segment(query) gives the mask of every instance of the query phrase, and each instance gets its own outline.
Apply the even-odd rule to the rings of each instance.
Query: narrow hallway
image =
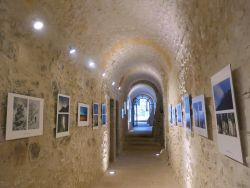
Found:
[[[153,188],[178,188],[182,187],[178,184],[174,176],[174,172],[164,159],[164,152],[159,156],[154,155],[161,151],[158,149],[149,148],[142,150],[132,149],[124,151],[120,157],[118,157],[117,161],[110,165],[109,169],[96,185],[91,188]],[[112,171],[116,171],[114,175],[108,173]]]

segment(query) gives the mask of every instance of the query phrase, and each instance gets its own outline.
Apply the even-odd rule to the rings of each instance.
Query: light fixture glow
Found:
[[[155,156],[157,156],[157,157],[161,155],[158,153],[156,153]]]
[[[116,85],[115,84],[114,80],[112,83],[112,86]]]
[[[102,77],[106,77],[106,73],[104,73],[103,72]]]
[[[76,49],[74,48],[70,48],[69,53],[71,54],[75,54],[76,53]]]
[[[35,21],[33,24],[33,28],[36,30],[42,30],[44,26],[44,23],[41,21]]]
[[[91,68],[95,68],[96,66],[94,62],[92,61],[89,62],[89,67]]]
[[[113,170],[112,170],[108,172],[110,176],[111,175],[115,175],[115,171]]]
[[[118,90],[121,90],[121,87],[119,85]]]

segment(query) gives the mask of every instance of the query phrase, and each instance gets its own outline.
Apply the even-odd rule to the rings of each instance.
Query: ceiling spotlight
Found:
[[[121,90],[121,87],[119,85],[118,90]]]
[[[157,156],[157,157],[161,155],[158,153],[156,153],[155,156]]]
[[[91,68],[95,68],[96,64],[92,61],[89,62],[89,67]]]
[[[112,83],[112,86],[116,85],[115,84],[114,80]]]
[[[71,54],[75,54],[76,53],[76,49],[74,48],[70,48],[69,53]]]
[[[106,73],[104,73],[103,72],[102,77],[106,77]]]
[[[40,21],[35,21],[33,24],[33,28],[36,30],[42,30],[44,26],[44,23]]]
[[[115,175],[115,171],[113,170],[112,170],[108,172],[110,176],[111,175]]]

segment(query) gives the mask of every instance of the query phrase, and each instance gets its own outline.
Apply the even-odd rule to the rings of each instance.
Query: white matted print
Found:
[[[174,105],[172,107],[172,124],[175,125],[176,125],[176,109]]]
[[[185,95],[183,98],[184,104],[185,124],[186,130],[190,131],[192,130],[191,117],[190,103],[190,99],[189,95]]]
[[[57,110],[57,115],[56,132],[56,138],[63,137],[63,136],[67,136],[69,135],[70,117],[70,96],[59,94],[58,93]]]
[[[194,131],[200,135],[201,135],[208,138],[207,123],[206,114],[205,103],[205,99],[204,95],[199,96],[195,97],[192,100],[193,117],[194,123]]]
[[[101,114],[102,121],[102,125],[105,126],[107,121],[107,113],[106,104],[104,103],[102,103],[101,108],[102,116]]]
[[[213,97],[215,112],[217,128],[218,143],[220,152],[233,159],[243,163],[242,151],[241,146],[239,131],[235,100],[233,84],[232,79],[231,69],[231,65],[228,65],[216,74],[211,78],[212,88]]]
[[[182,125],[182,118],[183,120],[182,115],[182,106],[180,102],[179,105],[178,103],[176,107],[177,119],[177,125],[183,126]]]
[[[168,116],[170,125],[172,125],[172,121],[173,123],[172,118],[172,104],[169,104],[168,109]]]
[[[10,140],[15,139],[41,135],[43,134],[43,112],[44,100],[40,98],[31,97],[27,96],[10,93],[8,95],[7,122],[6,127],[6,140]]]
[[[89,105],[81,103],[78,103],[78,126],[88,126],[89,124]]]
[[[97,103],[93,103],[93,113],[92,111],[93,115],[93,119],[92,120],[94,130],[96,128],[98,128],[98,123],[99,119],[98,121],[99,117],[98,119],[99,116],[99,112],[98,114],[99,110],[99,104]]]

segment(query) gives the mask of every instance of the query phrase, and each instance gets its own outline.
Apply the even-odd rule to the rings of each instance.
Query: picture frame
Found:
[[[176,105],[177,120],[177,125],[182,126],[183,117],[182,110],[182,104],[180,103]]]
[[[211,77],[212,90],[213,102],[214,106],[217,132],[217,142],[219,147],[219,151],[225,155],[243,164],[243,160],[241,144],[239,131],[239,127],[237,114],[233,83],[231,69],[231,65],[229,64],[221,70]]]
[[[31,137],[36,136],[43,135],[43,117],[44,99],[33,97],[22,95],[12,93],[8,93],[7,119],[6,122],[6,140],[10,140]]]
[[[101,108],[102,115],[101,116],[102,121],[102,125],[105,126],[107,122],[107,108],[105,103],[102,103]]]
[[[124,108],[122,106],[121,111],[121,117],[123,120],[125,115],[124,114]]]
[[[84,126],[88,126],[89,124],[89,105],[82,103],[78,103],[78,125],[79,127]]]
[[[70,120],[70,96],[65,95],[61,94],[58,94],[57,103],[57,112],[56,129],[56,138],[64,137],[65,136],[69,136]]]
[[[190,101],[190,96],[187,94],[183,96],[184,110],[184,112],[185,122],[184,122],[186,130],[190,132],[192,131],[192,123],[191,116]]]
[[[193,126],[194,128],[194,132],[198,133],[198,134],[207,138],[208,138],[207,121],[206,114],[205,99],[204,95],[200,95],[200,96],[193,97],[192,100],[193,118],[193,122],[194,122]]]
[[[172,107],[172,124],[175,125],[176,125],[176,109],[174,105]]]
[[[169,104],[168,109],[168,116],[170,125],[172,125],[173,121],[172,120],[172,104]]]
[[[92,108],[93,108],[92,111],[93,116],[92,117],[92,125],[93,129],[97,129],[99,125],[99,104],[97,103],[93,103]]]

